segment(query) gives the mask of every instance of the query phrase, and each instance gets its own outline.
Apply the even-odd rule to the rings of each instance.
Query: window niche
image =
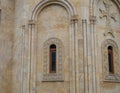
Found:
[[[48,40],[44,43],[43,49],[44,47],[43,52],[43,81],[63,81],[63,54],[64,56],[63,51],[63,47],[62,43],[59,39],[55,38],[52,38]]]
[[[104,81],[109,82],[120,82],[120,69],[119,54],[119,50],[117,44],[112,40],[109,39],[107,40],[104,42],[103,41],[102,48],[102,52],[103,66],[103,77]]]

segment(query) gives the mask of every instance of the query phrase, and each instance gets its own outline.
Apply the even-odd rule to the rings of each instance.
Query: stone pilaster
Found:
[[[23,46],[24,44],[23,54],[24,58],[23,56],[23,63],[22,61],[23,65],[23,82],[22,89],[22,93],[35,93],[31,91],[34,91],[35,89],[34,90],[35,85],[34,83],[36,82],[33,82],[35,78],[35,73],[34,71],[36,70],[33,70],[35,65],[37,65],[32,63],[37,61],[33,61],[37,59],[34,59],[34,55],[36,58],[36,54],[34,49],[35,43],[33,38],[35,38],[35,32],[34,28],[35,30],[35,25],[33,21],[30,20],[27,25],[26,24],[24,28],[23,26]]]
[[[24,47],[25,41],[25,25],[22,25],[21,30],[22,28],[22,43],[21,41],[22,44],[21,49],[22,47],[21,51],[22,49],[21,54],[21,93],[23,93],[23,88],[24,84],[23,80],[24,82],[24,59],[25,59],[24,55],[25,45]]]
[[[92,77],[93,81],[92,79],[93,89],[93,93],[94,93],[98,92],[95,90],[97,89],[96,84],[96,68],[95,55],[95,49],[96,51],[95,47],[96,49],[95,44],[95,39],[96,41],[95,36],[95,29],[96,17],[94,16],[90,16],[90,26],[91,40],[91,58],[92,72]]]
[[[24,55],[23,53],[24,57],[23,72],[23,89],[22,93],[29,93],[29,84],[30,76],[29,78],[30,74],[29,76],[30,66],[30,51],[31,45],[30,47],[31,43],[31,33],[29,28],[28,30],[28,25],[25,25],[25,29],[23,33],[24,35]]]
[[[87,52],[87,20],[86,19],[82,19],[82,28],[83,34],[83,38],[84,42],[83,40],[84,44],[84,47],[83,45],[84,49],[84,54],[83,52],[84,55],[83,62],[84,60],[83,64],[84,62],[83,67],[84,65],[84,93],[88,93],[88,65]]]
[[[95,21],[95,17],[92,17],[92,20],[90,17],[90,24],[88,28],[88,23],[86,19],[83,19],[82,22],[83,37],[84,39],[84,60],[83,58],[84,64],[84,92],[87,93],[96,93],[94,89],[96,81],[95,78],[95,67],[94,69],[95,65],[95,63],[94,59],[95,61],[94,55],[95,57],[94,50],[95,45],[94,42],[94,29]]]
[[[74,48],[75,56],[74,54],[75,58],[75,62],[74,60],[75,68],[75,83],[76,89],[75,87],[76,93],[79,93],[79,67],[78,54],[78,17],[76,14],[72,19],[74,27]]]
[[[71,26],[70,31],[70,64],[71,62],[70,67],[70,74],[71,72],[70,81],[70,93],[76,93],[77,83],[76,84],[77,80],[76,76],[77,78],[76,68],[77,70],[76,65],[76,61],[79,59],[77,58],[78,54],[76,57],[76,53],[79,51],[77,51],[78,47],[77,49],[78,45],[77,47],[78,44],[76,44],[78,41],[78,39],[76,43],[77,36],[77,24],[78,18],[77,20],[77,15],[73,16],[72,15],[71,24],[70,28]]]
[[[36,51],[37,51],[36,48],[37,50],[36,46],[37,38],[36,40],[37,35],[35,23],[33,20],[30,20],[29,23],[29,31],[31,36],[30,41],[31,41],[30,44],[30,57],[31,57],[29,65],[30,66],[29,73],[29,77],[30,79],[29,84],[30,82],[29,87],[29,91],[30,89],[29,93],[36,93],[36,58],[37,60],[36,56],[37,58]]]

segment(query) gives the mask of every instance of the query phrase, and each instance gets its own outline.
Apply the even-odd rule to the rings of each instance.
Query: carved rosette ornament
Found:
[[[99,10],[100,12],[100,16],[99,16],[101,19],[105,17],[106,17],[106,31],[104,35],[106,35],[111,34],[114,38],[114,35],[112,29],[111,23],[111,19],[113,19],[115,23],[117,21],[115,17],[116,14],[113,10],[112,13],[110,9],[112,6],[112,1],[110,0],[103,0],[103,3],[105,7],[105,10],[104,10],[100,8]]]
[[[62,42],[58,39],[56,38],[52,38],[48,40],[44,43],[43,50],[44,48],[43,52],[44,50],[43,57],[43,81],[63,81],[63,65],[62,67],[63,61],[63,47]],[[51,45],[54,44],[56,45],[57,54],[56,63],[57,61],[56,65],[57,69],[56,73],[50,73],[49,71],[50,67],[49,69],[50,65],[49,67],[50,63],[49,56],[50,52],[49,54],[49,49],[50,45]]]
[[[102,52],[103,66],[103,77],[104,81],[113,82],[120,82],[120,69],[119,54],[119,50],[117,45],[113,40],[109,39],[105,41],[102,45]],[[108,46],[112,46],[113,48],[113,58],[114,70],[114,74],[112,73],[113,74],[109,73],[108,60]]]

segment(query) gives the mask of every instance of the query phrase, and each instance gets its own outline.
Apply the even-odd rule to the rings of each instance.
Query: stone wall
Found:
[[[0,52],[0,87],[1,93],[62,93],[119,93],[120,89],[120,70],[119,72],[120,64],[120,17],[120,3],[118,0],[114,0],[114,3],[110,0],[56,0],[2,0],[1,3],[0,8],[2,11],[1,21],[0,28],[0,43],[1,41]],[[57,74],[49,74],[49,45],[53,43],[58,46],[57,50],[59,51],[57,58],[58,63],[57,66]],[[115,73],[112,75],[109,74],[107,69],[107,59],[105,59],[106,51],[106,46],[110,45],[110,44],[114,46],[115,50],[115,64]]]
[[[14,12],[15,8],[14,4],[15,4],[14,0],[2,0],[0,4],[1,14],[1,18],[0,22],[1,20],[0,27],[0,44],[1,42],[0,49],[0,65],[1,63],[0,68],[0,92],[3,93],[12,93],[13,77],[13,75],[12,68],[14,64],[13,59],[13,45],[14,39],[13,41],[14,33],[13,35],[14,29]]]

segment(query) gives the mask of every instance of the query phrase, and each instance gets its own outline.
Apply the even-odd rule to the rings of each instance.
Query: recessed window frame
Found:
[[[120,83],[120,74],[119,67],[120,69],[119,56],[119,51],[118,46],[114,40],[108,39],[103,42],[101,47],[102,51],[102,62],[103,60],[102,64],[103,62],[102,68],[103,66],[102,70],[103,68],[102,72],[103,76],[103,81],[106,82],[115,82],[113,83],[117,82],[115,83]],[[114,57],[110,60],[113,62],[113,66],[111,62],[111,64],[113,67],[112,66],[110,71],[109,69],[109,65],[108,61],[109,63],[108,57],[108,53],[111,53],[111,57],[112,56]],[[113,47],[111,48],[113,49],[110,49],[109,46]],[[109,51],[108,52],[109,49],[111,50]]]
[[[43,77],[42,81],[45,82],[63,82],[64,80],[64,75],[63,72],[64,74],[63,69],[64,69],[63,66],[64,52],[63,54],[64,50],[62,49],[64,49],[63,45],[60,39],[56,38],[51,38],[46,41],[45,42],[43,46]],[[50,72],[50,47],[52,44],[56,45],[56,72]]]

